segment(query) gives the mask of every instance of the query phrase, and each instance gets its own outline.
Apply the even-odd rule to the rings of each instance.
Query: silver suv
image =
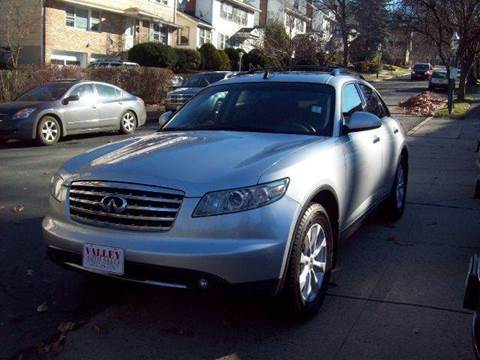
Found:
[[[323,301],[337,254],[338,244],[377,206],[384,205],[393,220],[399,218],[404,211],[408,172],[408,152],[402,127],[394,120],[376,90],[364,81],[345,75],[294,73],[266,73],[223,80],[204,89],[170,119],[161,131],[145,137],[132,138],[95,149],[72,159],[52,179],[50,211],[43,221],[44,238],[52,259],[69,267],[132,281],[178,288],[250,287],[259,288],[281,296],[290,311],[301,317],[314,314]]]

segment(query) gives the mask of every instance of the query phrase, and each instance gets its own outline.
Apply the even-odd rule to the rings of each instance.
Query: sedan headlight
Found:
[[[52,177],[51,182],[51,194],[57,201],[62,202],[66,200],[66,198],[67,188],[65,184],[65,180],[61,177],[56,175]]]
[[[286,178],[274,182],[248,187],[222,191],[210,192],[203,196],[193,213],[194,217],[210,216],[215,215],[231,213],[253,209],[270,204],[280,199],[285,194],[290,179]]]
[[[13,119],[25,119],[29,117],[36,109],[34,108],[25,108],[18,111],[13,115]]]

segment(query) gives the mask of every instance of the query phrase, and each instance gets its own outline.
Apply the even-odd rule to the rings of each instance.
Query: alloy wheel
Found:
[[[135,126],[135,119],[134,115],[130,112],[128,112],[124,114],[122,118],[122,125],[123,129],[127,132],[130,132],[134,130]]]
[[[54,142],[58,135],[59,131],[58,125],[52,120],[46,120],[42,125],[41,130],[41,134],[43,138],[47,143],[51,143]]]
[[[302,297],[305,302],[313,302],[316,298],[321,288],[322,288],[325,275],[327,260],[327,241],[325,232],[323,228],[319,223],[314,223],[305,234],[303,248],[301,254],[300,263],[299,286]]]

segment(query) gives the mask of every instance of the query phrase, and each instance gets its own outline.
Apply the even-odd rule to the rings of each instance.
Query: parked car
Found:
[[[475,254],[471,258],[466,281],[464,299],[463,307],[473,311],[472,333],[473,347],[476,359],[480,359],[480,261],[479,256]]]
[[[435,69],[432,74],[431,79],[430,77],[428,88],[429,90],[433,90],[436,88],[444,89],[448,89],[449,83],[449,82],[446,69]]]
[[[432,70],[433,68],[431,64],[429,63],[418,63],[413,66],[411,73],[411,80],[429,80],[432,74]]]
[[[408,176],[408,151],[401,125],[393,119],[377,91],[366,82],[351,76],[292,72],[236,77],[208,86],[175,113],[161,131],[145,137],[128,139],[90,151],[69,161],[52,179],[50,211],[43,221],[44,240],[50,256],[55,262],[71,268],[126,280],[176,288],[249,287],[283,297],[288,310],[300,317],[313,315],[322,304],[336,259],[339,241],[349,235],[377,207],[383,204],[391,219],[398,219],[404,211]]]
[[[32,88],[13,102],[0,104],[0,134],[10,138],[33,139],[44,145],[51,145],[56,143],[64,136],[73,134],[114,130],[118,130],[124,134],[133,134],[137,127],[145,124],[146,118],[146,110],[143,100],[115,86],[105,83],[89,81],[63,80]]]
[[[183,81],[180,88],[169,92],[167,94],[165,105],[167,111],[174,111],[178,109],[191,98],[200,91],[207,86],[223,79],[232,77],[235,73],[227,71],[216,71],[218,72],[198,73],[192,75]]]
[[[128,67],[141,67],[138,63],[119,60],[104,60],[100,61],[97,61],[93,62],[88,66],[89,68],[106,67],[119,67],[123,66]]]

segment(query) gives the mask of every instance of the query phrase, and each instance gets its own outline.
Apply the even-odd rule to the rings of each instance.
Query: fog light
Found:
[[[203,278],[202,278],[198,280],[198,284],[199,288],[203,289],[207,289],[209,286],[209,284],[207,280]]]

